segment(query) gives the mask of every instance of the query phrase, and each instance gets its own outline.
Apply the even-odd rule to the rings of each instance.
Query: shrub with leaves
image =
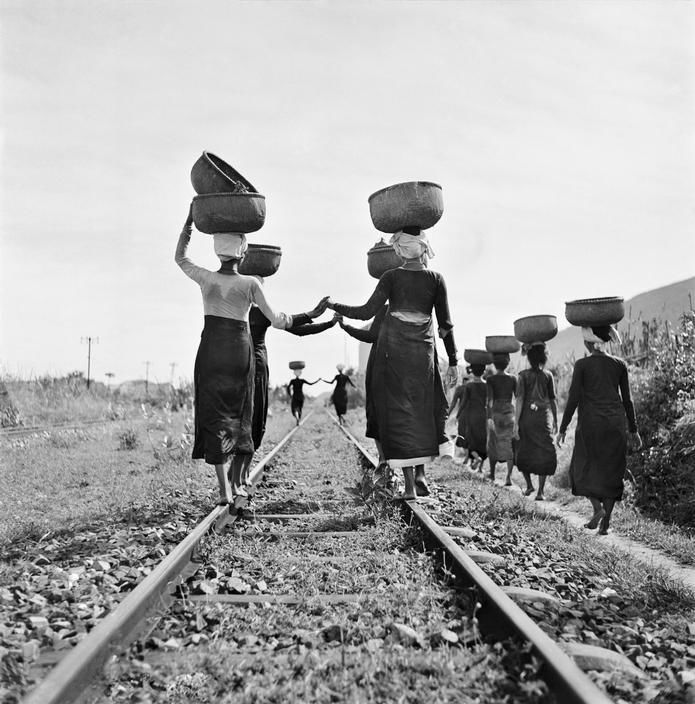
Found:
[[[695,527],[695,311],[683,315],[679,328],[675,333],[665,326],[658,335],[652,336],[647,365],[631,371],[631,382],[639,428],[644,442],[644,450],[630,458],[629,464],[637,483],[637,504],[643,509],[667,521]]]
[[[119,448],[122,450],[131,450],[136,449],[139,445],[139,440],[137,434],[135,430],[130,428],[122,432],[119,436]]]

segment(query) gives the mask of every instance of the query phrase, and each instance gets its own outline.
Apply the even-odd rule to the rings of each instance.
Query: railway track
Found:
[[[345,459],[352,453],[352,465],[375,460],[346,428],[339,426],[343,436],[330,426],[306,433],[307,415],[301,425],[292,429],[253,469],[252,480],[257,490],[254,522],[241,521],[220,506],[207,515],[113,611],[90,631],[23,700],[27,704],[53,704],[76,701],[130,701],[134,691],[128,687],[166,662],[170,669],[196,657],[192,645],[223,658],[228,665],[261,668],[272,652],[275,681],[302,666],[307,689],[312,665],[330,675],[330,662],[352,672],[366,656],[388,667],[391,650],[415,667],[429,667],[447,681],[474,689],[476,680],[486,680],[477,696],[508,696],[517,679],[523,679],[529,696],[513,701],[534,701],[541,678],[559,702],[606,704],[611,701],[516,603],[520,599],[544,600],[541,594],[520,594],[497,585],[479,565],[495,557],[464,549],[453,539],[466,529],[439,525],[431,514],[437,503],[402,502],[403,522],[390,523],[374,506],[344,493]],[[169,671],[158,683],[172,702],[171,682],[186,689],[191,680]],[[264,624],[275,623],[270,638],[258,638],[249,621],[259,608]],[[483,646],[479,629],[504,641],[503,658]],[[298,433],[306,441],[298,456],[283,463],[283,450]],[[511,653],[522,653],[513,673],[505,672]],[[365,672],[361,674],[368,694],[376,686]],[[499,669],[500,675],[479,674],[481,661],[486,671]],[[344,436],[351,444],[338,447],[336,437]],[[324,444],[330,444],[331,457],[321,453]],[[374,700],[391,701],[384,693]],[[296,460],[312,455],[313,461]]]
[[[114,421],[107,419],[89,419],[78,422],[69,422],[45,425],[21,426],[0,429],[0,439],[5,438],[12,438],[55,431],[70,430],[75,430],[100,424],[106,424]]]

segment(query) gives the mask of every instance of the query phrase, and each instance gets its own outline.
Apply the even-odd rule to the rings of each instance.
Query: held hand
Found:
[[[519,429],[517,425],[515,424],[513,429],[513,433],[512,435],[514,440],[518,441],[520,440]]]
[[[334,310],[335,303],[330,296],[326,296],[328,297],[325,297],[326,303],[327,308]]]
[[[446,381],[447,385],[452,386],[456,385],[458,381],[458,366],[449,366],[446,375]]]
[[[320,316],[327,308],[328,295],[320,300],[316,307],[307,313],[308,317],[314,318]]]
[[[342,328],[344,323],[342,315],[334,312],[333,319],[334,324],[336,322],[340,324],[341,328]]]
[[[565,440],[565,432],[559,432],[556,438],[556,442],[558,447],[562,447],[563,444]]]
[[[487,426],[489,430],[494,431],[495,426],[494,425],[494,420],[492,419],[488,419],[487,422]]]

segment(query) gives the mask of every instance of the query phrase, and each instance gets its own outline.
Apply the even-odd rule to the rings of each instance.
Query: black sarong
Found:
[[[370,383],[379,437],[386,459],[397,461],[393,465],[402,465],[404,460],[414,460],[414,465],[439,455],[439,445],[447,441],[444,429],[447,413],[447,402],[438,366],[432,323],[405,323],[389,313],[385,318],[375,348]]]
[[[195,437],[192,459],[204,459],[209,464],[221,464],[227,461],[232,454],[253,454],[252,423],[254,387],[254,368],[253,351],[247,324],[243,321],[207,315],[194,367]]]

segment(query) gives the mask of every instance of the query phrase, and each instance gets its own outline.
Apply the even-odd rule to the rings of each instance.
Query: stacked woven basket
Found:
[[[211,235],[222,233],[250,234],[261,229],[265,223],[266,211],[265,197],[243,176],[230,165],[212,153],[204,151],[200,158],[195,162],[191,170],[191,182],[197,194],[193,199],[192,210],[194,224],[199,231]],[[280,247],[260,244],[249,244],[247,252],[239,267],[239,273],[267,277],[277,272],[280,264],[282,252]]]
[[[439,221],[443,213],[442,187],[435,183],[423,181],[397,183],[373,193],[368,199],[371,219],[376,229],[384,233],[393,234],[407,228],[415,228],[419,230],[429,229]],[[399,267],[404,261],[397,255],[393,247],[382,238],[367,253],[368,273],[377,280],[388,270]]]

